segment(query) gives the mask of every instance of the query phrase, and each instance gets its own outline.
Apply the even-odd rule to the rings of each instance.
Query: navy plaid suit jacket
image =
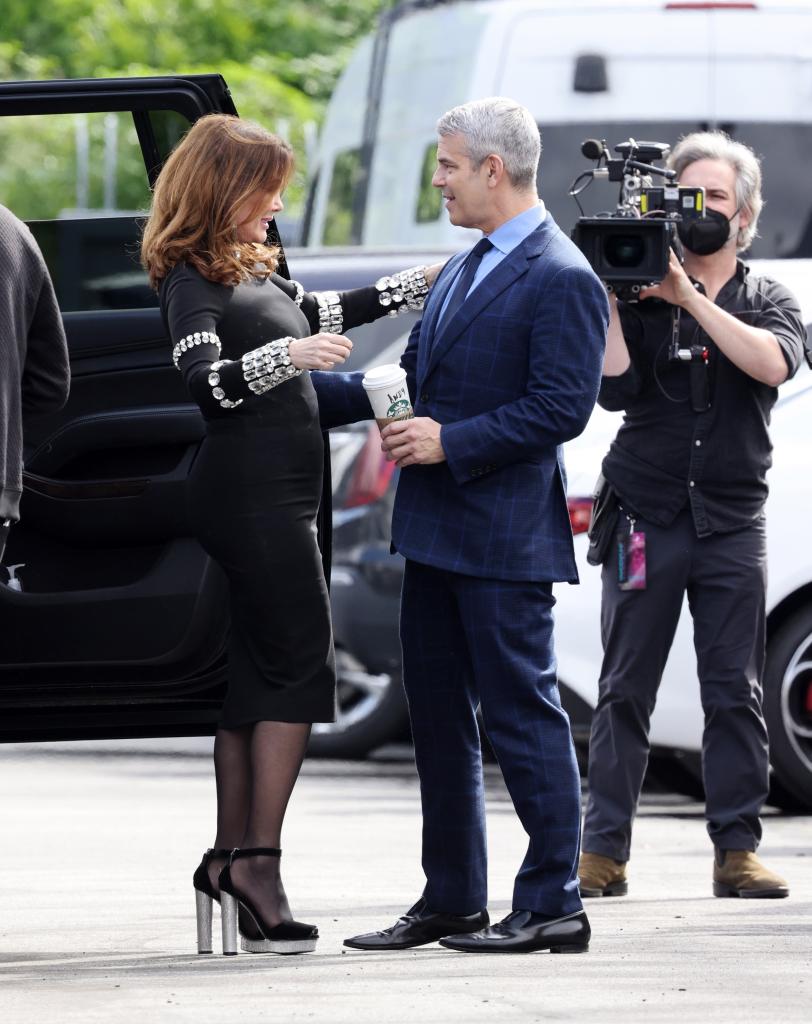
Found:
[[[402,357],[416,416],[429,416],[442,424],[441,439],[447,461],[439,464],[410,466],[401,470],[393,515],[393,545],[403,556],[421,563],[467,575],[505,580],[578,581],[566,499],[565,472],[560,445],[583,431],[595,403],[599,387],[609,311],[604,288],[578,249],[561,231],[548,213],[543,223],[480,282],[449,322],[438,325],[439,310],[466,252],[452,258],[437,279]]]

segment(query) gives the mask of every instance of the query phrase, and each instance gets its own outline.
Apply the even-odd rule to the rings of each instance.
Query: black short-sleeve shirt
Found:
[[[659,525],[668,526],[682,509],[689,505],[698,537],[745,527],[760,514],[767,496],[766,474],[772,462],[768,428],[778,389],[760,382],[740,370],[719,349],[691,316],[681,311],[680,346],[700,345],[708,347],[708,408],[698,413],[692,406],[690,363],[668,360],[672,306],[659,300],[646,300],[636,304],[618,303],[623,331],[632,363],[622,375],[603,378],[598,403],[608,410],[625,410],[624,421],[603,463],[603,474],[612,484],[627,507]],[[787,361],[789,378],[797,371],[804,354],[805,330],[798,301],[786,287],[769,278],[752,275],[745,263],[738,261],[735,275],[719,292],[715,303],[740,320],[773,333]]]

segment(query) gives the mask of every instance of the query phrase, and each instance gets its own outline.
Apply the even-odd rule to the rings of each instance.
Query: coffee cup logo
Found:
[[[386,414],[387,418],[394,419],[406,418],[411,416],[412,412],[411,404],[408,399],[402,398],[391,403]]]

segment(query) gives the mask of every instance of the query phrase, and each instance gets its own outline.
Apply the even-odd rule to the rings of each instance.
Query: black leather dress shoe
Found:
[[[468,932],[474,932],[487,927],[489,920],[487,909],[472,915],[464,916],[432,912],[422,897],[416,904],[391,927],[380,931],[358,935],[344,940],[344,946],[355,949],[370,950],[392,950],[405,949],[430,943],[449,935],[460,936]]]
[[[554,918],[528,911],[519,910],[513,912],[496,924],[471,934],[450,935],[440,940],[440,945],[454,950],[466,952],[494,952],[519,953],[546,950],[555,953],[579,953],[588,951],[591,929],[586,915],[583,911],[560,918]]]

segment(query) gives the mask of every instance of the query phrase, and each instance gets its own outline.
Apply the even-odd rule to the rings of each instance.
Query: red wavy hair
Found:
[[[276,269],[279,249],[259,244],[238,242],[234,214],[253,194],[262,199],[267,193],[282,191],[293,173],[294,161],[291,146],[259,125],[230,115],[213,114],[199,118],[173,150],[156,181],[150,215],[142,235],[141,260],[154,289],[181,260],[193,265],[207,280],[232,286],[252,277],[266,277]]]

